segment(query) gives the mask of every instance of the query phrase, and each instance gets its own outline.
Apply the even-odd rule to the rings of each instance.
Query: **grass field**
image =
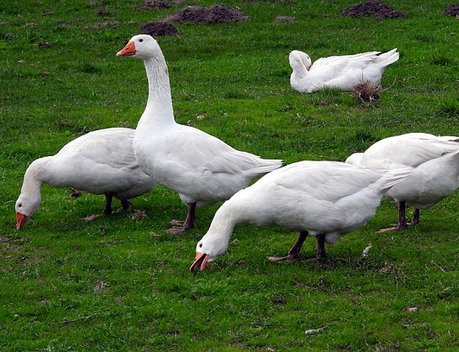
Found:
[[[102,212],[104,197],[87,194],[73,201],[66,190],[42,186],[42,205],[20,232],[15,230],[14,202],[19,194],[24,172],[33,159],[56,153],[66,143],[87,131],[116,126],[135,127],[145,105],[147,94],[146,75],[141,61],[114,57],[144,22],[163,18],[187,5],[212,5],[213,1],[188,1],[164,10],[139,11],[140,0],[0,1],[1,150],[0,159],[0,351],[457,351],[459,340],[458,193],[422,213],[420,225],[402,232],[378,234],[377,230],[397,221],[395,203],[386,199],[373,219],[365,226],[327,247],[329,258],[323,265],[306,260],[315,254],[315,240],[306,240],[300,262],[279,265],[266,261],[266,255],[286,253],[297,236],[279,228],[238,227],[231,240],[228,254],[219,258],[207,271],[193,275],[187,270],[195,255],[195,244],[207,230],[219,203],[199,209],[197,228],[180,237],[166,234],[170,219],[183,217],[186,211],[175,192],[161,187],[132,201],[136,210],[145,210],[146,218],[121,211],[86,224],[84,216]],[[450,1],[386,1],[408,17],[400,19],[342,18],[340,11],[355,2],[349,1],[225,1],[217,2],[241,9],[250,19],[230,24],[178,24],[179,36],[157,38],[168,62],[176,118],[221,138],[232,146],[269,158],[281,158],[287,163],[303,160],[341,160],[385,137],[408,132],[459,135],[459,42],[458,19],[442,15]],[[350,93],[330,90],[303,96],[290,89],[288,55],[293,48],[305,51],[313,58],[375,50],[385,51],[396,47],[401,51],[401,59],[385,71],[381,100],[365,105],[357,102]],[[273,23],[278,15],[295,16],[294,23]],[[362,258],[361,251],[371,243],[369,257]],[[324,328],[319,334],[305,335],[305,330]],[[110,12],[106,18],[95,15],[100,9]],[[50,48],[40,48],[40,43],[48,43]]]

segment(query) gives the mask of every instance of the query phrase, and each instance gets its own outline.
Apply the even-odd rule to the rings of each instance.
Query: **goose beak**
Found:
[[[209,259],[209,255],[204,253],[196,252],[195,260],[194,261],[190,267],[189,270],[192,271],[198,271],[198,270],[202,271],[207,268],[206,267]]]
[[[16,213],[16,217],[17,221],[16,222],[16,226],[17,230],[21,230],[23,226],[23,225],[27,219],[27,216],[21,213],[17,212]]]
[[[132,56],[136,54],[136,48],[134,43],[135,42],[129,41],[124,48],[117,52],[116,56]]]

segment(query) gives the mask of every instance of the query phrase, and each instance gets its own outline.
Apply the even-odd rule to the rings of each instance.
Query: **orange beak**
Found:
[[[196,252],[195,260],[194,261],[190,267],[189,270],[192,271],[196,271],[198,270],[203,271],[205,268],[206,270],[207,263],[209,259],[209,255],[204,253]]]
[[[17,230],[21,230],[23,226],[23,225],[27,219],[27,216],[21,213],[17,212],[16,213],[16,217],[17,221],[16,222],[16,226]]]
[[[130,41],[129,41],[124,48],[119,51],[116,55],[117,56],[132,56],[136,54],[136,50],[134,42]]]

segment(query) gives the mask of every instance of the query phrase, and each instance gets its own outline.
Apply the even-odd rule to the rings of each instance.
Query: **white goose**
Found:
[[[410,169],[399,169],[384,173],[344,163],[324,161],[302,161],[284,167],[266,175],[253,185],[237,193],[222,205],[216,213],[208,231],[198,243],[196,247],[196,258],[189,270],[204,270],[208,262],[225,252],[234,228],[238,223],[248,223],[258,226],[276,225],[300,232],[299,238],[286,257],[269,257],[273,261],[297,258],[303,243],[308,234],[317,237],[317,260],[325,257],[324,242],[335,243],[344,234],[352,231],[365,224],[374,214],[380,203],[384,191],[400,182],[409,175]]]
[[[438,137],[430,134],[422,133],[409,133],[380,140],[371,146],[363,153],[357,153],[350,156],[345,162],[380,170],[390,170],[402,167],[409,167],[414,170],[408,178],[389,190],[386,194],[398,201],[399,215],[398,225],[395,229],[408,228],[405,212],[406,203],[410,204],[415,207],[412,223],[419,224],[419,210],[429,208],[455,191],[459,186],[459,137],[449,136]]]
[[[293,71],[290,78],[290,82],[293,89],[302,93],[311,93],[328,87],[333,88],[338,88],[344,90],[353,90],[356,85],[360,83],[370,82],[375,85],[379,85],[385,68],[399,59],[399,54],[396,48],[382,54],[376,51],[352,55],[339,56],[335,56],[319,59],[312,64],[310,57],[305,53],[297,50],[292,51],[289,56],[289,61]]]
[[[160,183],[178,192],[181,199],[188,207],[188,212],[186,220],[182,222],[172,220],[174,227],[169,230],[170,233],[180,233],[193,227],[195,218],[195,207],[204,204],[230,198],[234,193],[247,186],[252,178],[271,171],[281,166],[281,160],[266,160],[252,154],[236,150],[222,141],[206,133],[191,127],[177,124],[174,119],[170,86],[166,62],[162,52],[156,40],[148,35],[137,35],[132,37],[124,48],[118,52],[116,56],[130,56],[143,59],[148,77],[149,91],[147,104],[138,124],[134,140],[134,148],[138,162],[142,169]]]
[[[127,128],[109,128],[91,132],[79,137],[65,145],[57,154],[37,159],[31,163],[26,171],[20,195],[15,204],[17,221],[16,225],[17,229],[21,229],[24,223],[38,208],[41,202],[41,184],[46,183],[56,187],[70,187],[96,194],[105,194],[106,202],[104,213],[107,214],[111,212],[111,204],[113,196],[121,201],[123,208],[129,208],[128,199],[136,197],[149,191],[155,186],[156,182],[141,170],[136,160],[132,146],[135,130]]]

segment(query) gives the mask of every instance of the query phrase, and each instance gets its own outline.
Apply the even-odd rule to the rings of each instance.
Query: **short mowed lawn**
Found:
[[[87,194],[71,200],[68,190],[42,186],[42,204],[20,232],[15,229],[15,201],[19,194],[25,169],[34,159],[56,153],[64,144],[89,131],[118,126],[134,128],[145,106],[147,94],[146,75],[141,61],[114,56],[146,21],[159,20],[189,5],[213,5],[214,1],[184,1],[167,9],[139,10],[142,0],[2,1],[0,5],[0,141],[0,351],[456,351],[459,343],[458,244],[458,192],[421,214],[421,224],[403,232],[377,232],[398,220],[394,201],[385,198],[375,217],[365,226],[343,237],[337,244],[327,246],[328,258],[323,264],[308,260],[315,255],[315,239],[307,239],[299,262],[277,264],[267,261],[266,256],[285,254],[296,239],[296,234],[280,228],[236,227],[227,252],[202,273],[189,273],[197,242],[205,233],[219,204],[199,208],[196,229],[176,237],[165,233],[171,219],[184,217],[186,211],[175,192],[160,186],[133,201],[134,210],[83,221],[86,216],[103,212],[104,197]],[[322,1],[242,1],[220,0],[220,4],[239,9],[249,17],[245,21],[221,24],[176,24],[180,35],[157,38],[168,62],[176,120],[215,135],[236,148],[268,158],[278,158],[290,163],[301,160],[344,160],[353,152],[362,151],[380,138],[410,132],[424,132],[442,135],[459,135],[459,30],[459,19],[442,14],[449,1],[386,1],[407,17],[394,19],[343,18],[341,11],[355,1]],[[397,47],[401,58],[384,72],[381,99],[367,104],[359,103],[350,92],[328,90],[306,96],[290,89],[288,53],[295,49],[306,51],[313,59],[375,50],[384,51]],[[279,15],[295,17],[293,22],[278,23],[273,20]],[[362,256],[363,249],[371,245],[367,258]],[[308,329],[321,329],[315,334],[304,334]]]

